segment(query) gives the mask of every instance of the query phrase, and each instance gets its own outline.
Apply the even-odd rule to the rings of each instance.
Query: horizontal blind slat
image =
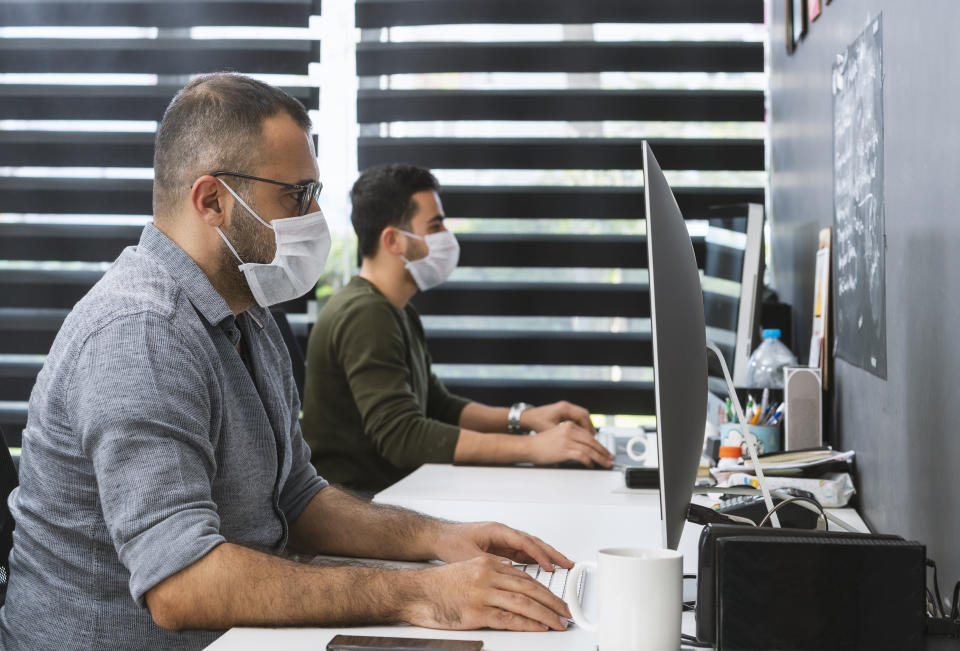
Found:
[[[646,236],[551,235],[479,234],[465,233],[458,235],[460,250],[459,267],[496,267],[647,268]],[[701,237],[694,240],[694,249],[699,265],[702,269],[705,260],[706,244]]]
[[[534,364],[651,366],[652,362],[651,338],[649,333],[572,332],[542,331],[441,330],[427,329],[428,346],[433,362],[444,364]]]
[[[228,3],[223,0],[193,0],[187,3],[180,0],[154,1],[114,1],[104,2],[95,0],[52,2],[39,2],[33,0],[0,2],[0,26],[58,26],[95,27],[106,26],[161,27],[222,26],[305,27],[311,13],[320,13],[319,2],[314,0],[232,0]]]
[[[362,42],[357,44],[356,60],[357,74],[363,76],[397,74],[463,72],[542,72],[591,73],[608,71],[627,72],[764,72],[764,51],[762,43],[740,42],[566,42],[500,43],[414,43]]]
[[[442,187],[443,202],[447,215],[459,217],[494,218],[556,218],[605,219],[642,219],[644,215],[644,197],[642,188],[621,186],[454,186]],[[688,219],[703,215],[712,206],[720,204],[764,203],[764,188],[673,187],[673,191],[683,214]]]
[[[559,316],[620,316],[632,318],[649,318],[649,297],[645,284],[567,283],[533,283],[453,282],[449,281],[429,291],[415,296],[413,302],[420,313],[435,315],[462,315]]]
[[[0,166],[83,167],[109,167],[152,168],[155,134],[142,132],[49,131],[41,130],[0,131]]]
[[[0,84],[0,119],[41,120],[146,120],[159,121],[170,101],[181,86],[162,85],[150,86],[90,86],[14,84]],[[283,87],[285,91],[300,100],[306,107],[317,107],[319,100],[319,89],[307,87]]]
[[[642,165],[642,139],[632,138],[392,138],[362,137],[357,141],[360,168],[402,160],[430,168],[449,169],[640,169]],[[648,139],[663,170],[720,170],[759,171],[765,168],[764,143],[763,139]]]
[[[514,91],[392,90],[361,89],[358,96],[358,123],[406,121],[483,120],[545,120],[592,121],[608,120],[639,121],[763,121],[765,113],[763,91],[663,90],[536,90]]]
[[[413,25],[481,23],[536,24],[548,22],[570,24],[648,22],[661,23],[764,23],[763,0],[672,0],[660,2],[645,1],[597,0],[574,2],[558,2],[554,0],[446,0],[358,0],[356,6],[356,23],[358,27],[367,28]]]
[[[260,74],[306,74],[310,61],[319,61],[319,41],[261,40],[238,41],[172,38],[154,39],[8,39],[0,39],[0,73],[89,73],[185,75],[208,71],[231,70]]]

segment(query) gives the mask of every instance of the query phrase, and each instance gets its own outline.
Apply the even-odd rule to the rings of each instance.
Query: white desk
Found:
[[[408,500],[433,500],[475,502],[511,502],[600,506],[632,506],[650,502],[650,497],[656,498],[659,494],[655,489],[631,491],[624,489],[623,471],[524,467],[510,466],[495,467],[428,464],[377,495],[375,501],[385,503],[398,504]]]
[[[602,507],[627,507],[641,510],[628,517],[628,531],[647,537],[653,533],[659,536],[659,492],[654,489],[626,489],[621,471],[520,467],[512,466],[494,467],[427,464],[396,484],[377,494],[375,502],[402,506],[433,514],[435,509],[446,509],[434,502],[466,502],[480,504],[485,502],[515,504],[550,504],[572,508],[577,506]],[[826,509],[831,514],[862,531],[869,530],[854,508]],[[688,524],[684,531],[684,540],[692,530],[699,536],[699,527]],[[701,504],[714,503],[705,496],[697,495],[692,499]],[[658,538],[649,542],[633,542],[635,546],[661,544]],[[484,519],[501,519],[487,515]],[[439,516],[464,520],[455,516]]]
[[[573,560],[593,559],[598,549],[611,546],[661,546],[659,498],[655,490],[629,491],[622,489],[622,476],[619,472],[509,467],[462,467],[428,465],[376,496],[376,502],[407,507],[438,517],[456,520],[495,520],[529,532],[552,544]],[[250,651],[272,648],[321,651],[335,634],[383,635],[484,640],[486,651],[583,651],[595,649],[595,635],[576,628],[563,632],[517,633],[498,631],[442,631],[406,626],[379,626],[354,628],[232,629],[207,648],[213,651],[239,650]],[[699,526],[687,523],[678,549],[684,554],[684,572],[696,572]],[[842,509],[833,511],[855,526],[867,529],[854,510]],[[696,625],[692,613],[684,613],[683,632],[693,634]],[[593,611],[589,581],[583,595],[588,617]]]

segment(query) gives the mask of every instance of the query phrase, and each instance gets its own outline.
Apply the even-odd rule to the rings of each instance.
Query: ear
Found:
[[[190,191],[189,202],[196,216],[210,226],[219,227],[224,225],[229,206],[228,197],[232,199],[229,193],[215,177],[206,175],[196,179]]]
[[[388,226],[381,232],[380,239],[380,249],[396,255],[404,255],[406,250],[406,245],[400,242],[405,239],[394,226]]]

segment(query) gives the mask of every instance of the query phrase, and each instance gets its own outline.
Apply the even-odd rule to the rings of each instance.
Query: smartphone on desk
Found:
[[[483,642],[478,640],[465,640],[437,639],[349,635],[337,635],[327,644],[326,651],[476,651],[481,651],[483,647]]]

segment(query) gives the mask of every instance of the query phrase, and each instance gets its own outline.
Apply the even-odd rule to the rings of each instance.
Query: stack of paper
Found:
[[[830,448],[816,448],[818,449],[801,450],[760,455],[759,460],[765,475],[778,476],[787,476],[808,475],[812,472],[832,470],[835,464],[850,462],[855,455],[854,451],[835,451]],[[734,473],[754,473],[752,462],[748,459],[742,464],[732,467],[727,467],[722,470],[714,468],[710,471],[718,483],[724,483]]]

